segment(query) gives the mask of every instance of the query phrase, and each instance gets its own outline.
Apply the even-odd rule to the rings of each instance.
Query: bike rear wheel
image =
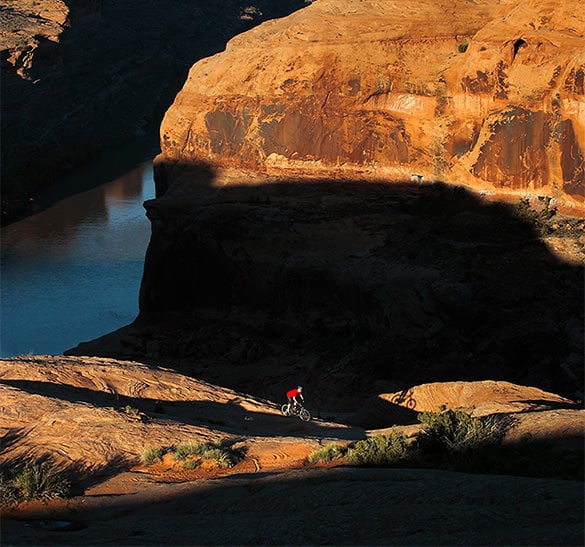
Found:
[[[287,405],[286,403],[281,406],[281,412],[286,416],[291,416],[291,410],[288,404]]]

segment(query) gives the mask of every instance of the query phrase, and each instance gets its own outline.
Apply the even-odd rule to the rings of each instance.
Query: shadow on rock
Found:
[[[176,425],[186,424],[203,427],[230,434],[264,437],[281,436],[289,437],[316,438],[359,439],[365,438],[365,431],[360,427],[355,427],[317,419],[305,423],[295,416],[287,417],[277,412],[270,412],[268,408],[253,410],[247,408],[244,400],[237,397],[229,402],[223,402],[192,400],[168,400],[126,396],[114,393],[107,393],[95,390],[47,382],[7,379],[1,382],[27,392],[74,403],[86,403],[99,408],[112,408],[124,416],[146,424],[150,423]],[[4,450],[20,440],[23,434],[14,430],[3,438]]]
[[[261,184],[220,184],[212,167],[159,163],[157,167],[157,197],[145,205],[153,227],[140,294],[140,314],[136,322],[122,333],[71,349],[66,354],[94,354],[167,365],[187,374],[273,400],[280,400],[289,384],[301,383],[321,408],[356,409],[367,396],[383,392],[394,392],[419,383],[455,380],[505,380],[570,396],[582,389],[583,349],[583,265],[565,261],[551,251],[544,238],[555,231],[551,220],[528,218],[524,207],[487,201],[468,191],[440,183],[424,184],[315,179],[266,181]],[[558,219],[560,224],[570,223],[575,238],[585,230],[585,223],[577,219]]]

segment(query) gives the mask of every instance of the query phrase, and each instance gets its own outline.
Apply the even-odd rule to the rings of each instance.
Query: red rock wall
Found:
[[[195,64],[184,87],[167,113],[161,127],[162,159],[187,163],[206,161],[218,166],[250,167],[276,173],[291,170],[311,176],[324,169],[380,179],[407,179],[415,172],[426,179],[461,184],[491,193],[544,194],[575,207],[585,207],[585,96],[583,86],[585,67],[585,16],[578,0],[562,0],[554,5],[544,0],[516,2],[423,0],[400,2],[319,0],[309,7],[279,21],[271,21],[232,40],[225,52]]]

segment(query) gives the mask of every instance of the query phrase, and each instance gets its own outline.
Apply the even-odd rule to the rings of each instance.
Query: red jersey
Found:
[[[300,391],[296,388],[294,388],[287,392],[287,394],[286,394],[288,398],[293,398],[297,395],[300,394],[302,398],[302,392]]]

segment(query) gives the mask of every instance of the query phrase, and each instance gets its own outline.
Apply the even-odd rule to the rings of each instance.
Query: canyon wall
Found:
[[[204,1],[200,0],[161,1],[155,0],[99,0],[88,2],[77,0],[3,0],[0,5],[2,72],[2,224],[27,212],[41,189],[89,159],[94,158],[109,148],[133,141],[147,133],[155,135],[161,119],[194,61],[222,50],[228,39],[268,18],[280,16],[305,5],[301,0],[255,1],[246,7],[235,0]]]
[[[157,199],[145,203],[152,230],[140,294],[140,316],[129,329],[72,351],[129,358],[170,366],[209,381],[255,393],[284,393],[288,385],[304,384],[316,404],[341,397],[343,407],[358,406],[368,395],[402,390],[419,383],[452,380],[504,380],[583,398],[583,265],[585,258],[585,221],[577,216],[561,216],[552,200],[576,212],[583,204],[583,17],[576,2],[404,1],[319,0],[286,18],[265,23],[229,41],[226,51],[197,63],[161,124],[161,153],[155,161]],[[517,196],[535,193],[530,207]],[[509,191],[513,204],[499,201]]]
[[[343,176],[387,180],[441,181],[468,186],[490,194],[547,195],[578,209],[585,206],[585,16],[579,0],[538,0],[420,1],[320,0],[283,20],[269,22],[232,40],[225,52],[194,64],[184,86],[165,116],[161,129],[162,161],[187,163],[205,161],[217,167],[248,167],[271,174],[294,173],[298,176],[337,171]]]

